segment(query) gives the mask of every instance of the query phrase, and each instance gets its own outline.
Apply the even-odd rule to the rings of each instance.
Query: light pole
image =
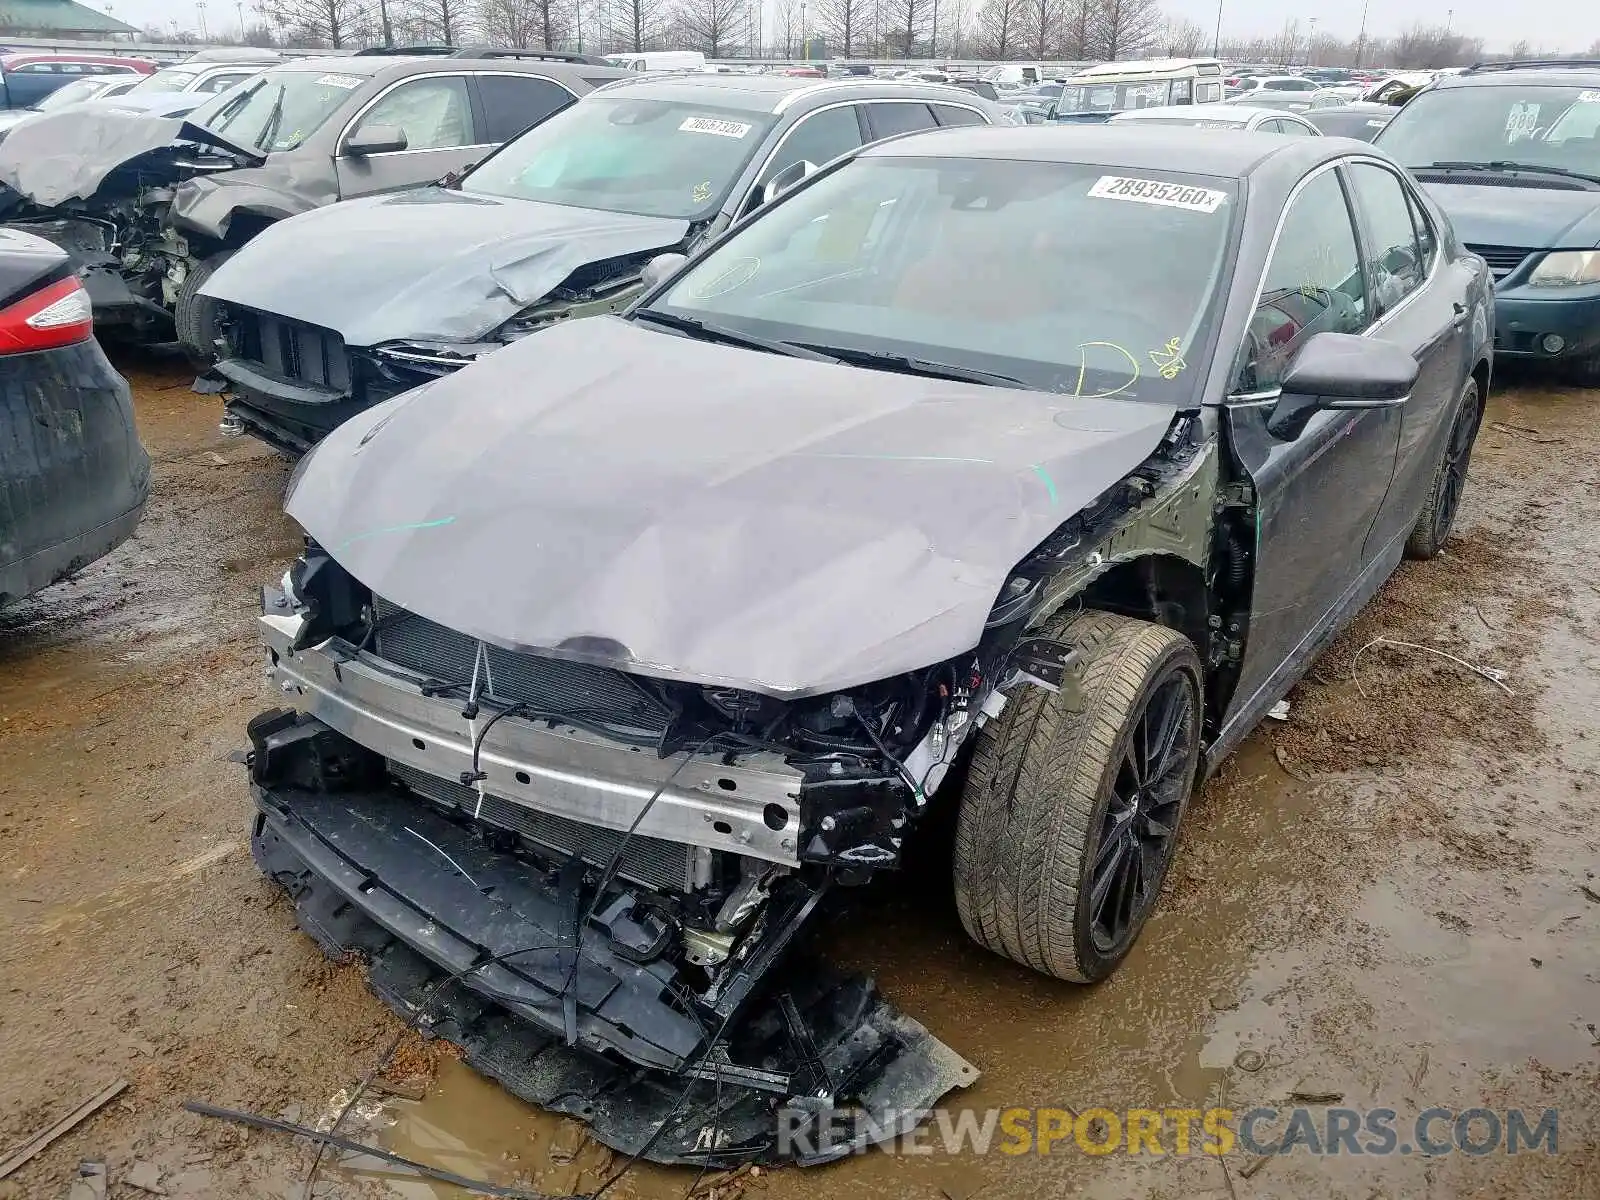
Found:
[[[1314,65],[1315,39],[1315,35],[1318,18],[1313,16],[1309,18],[1309,31],[1306,64],[1308,68]]]
[[[800,9],[800,29],[802,41],[802,49],[803,61],[809,63],[809,41],[807,21],[807,7],[805,0],[801,0]]]
[[[206,41],[208,37],[205,18],[206,0],[196,0],[196,8],[200,30],[200,36],[202,41]]]
[[[1366,33],[1369,0],[1363,0],[1361,19],[1355,55],[1354,67],[1359,69],[1364,52]]]
[[[1220,34],[1223,15],[1223,8],[1224,0],[1218,0],[1213,47],[1213,57],[1220,57]]]

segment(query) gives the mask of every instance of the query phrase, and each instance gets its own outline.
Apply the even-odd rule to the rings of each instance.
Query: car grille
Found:
[[[623,842],[625,834],[537,811],[500,797],[484,794],[481,804],[475,788],[427,774],[391,759],[388,763],[389,774],[415,794],[453,812],[460,812],[521,836],[538,848],[561,859],[575,854],[597,867],[605,866]],[[616,872],[631,881],[667,891],[686,892],[695,890],[707,880],[710,850],[639,835],[628,839]]]
[[[637,731],[653,739],[664,732],[671,714],[664,704],[626,673],[610,668],[508,651],[496,646],[484,645],[488,674],[484,693],[502,702],[520,702],[536,708]],[[479,643],[466,635],[377,598],[376,650],[381,658],[446,684],[471,682]]]
[[[1515,271],[1535,251],[1528,248],[1478,245],[1468,244],[1467,249],[1485,259],[1496,282],[1500,281]]]
[[[352,378],[350,359],[342,339],[335,331],[249,309],[234,309],[232,347],[238,357],[256,363],[272,376],[346,393],[351,390]]]

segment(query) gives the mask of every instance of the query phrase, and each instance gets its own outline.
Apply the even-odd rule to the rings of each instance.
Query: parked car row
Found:
[[[179,329],[234,426],[298,456],[285,507],[308,535],[304,555],[263,595],[259,631],[283,702],[249,723],[253,853],[330,955],[361,955],[380,996],[460,1043],[469,1062],[626,1152],[704,1166],[780,1159],[777,1126],[809,1113],[813,1136],[786,1141],[800,1162],[837,1158],[977,1078],[977,1067],[860,981],[789,961],[821,912],[902,859],[937,809],[956,827],[949,869],[962,925],[980,946],[1062,981],[1104,979],[1135,945],[1175,857],[1188,799],[1404,560],[1437,557],[1457,517],[1496,353],[1539,355],[1591,374],[1600,338],[1600,81],[1594,68],[1511,65],[1433,81],[1405,106],[1274,107],[1195,102],[1210,76],[1171,74],[1160,96],[1112,70],[1060,89],[1111,88],[1139,100],[1097,125],[1018,126],[974,91],[926,80],[632,72],[574,62],[438,56],[280,63],[181,120],[126,114],[104,155],[22,156],[46,114],[16,127],[0,153],[31,189],[0,250],[0,366],[22,365],[0,451],[25,465],[21,496],[56,463],[55,430],[100,423],[94,471],[60,476],[53,493],[86,502],[91,474],[117,484],[79,524],[125,532],[148,485],[126,401],[90,336],[88,296],[110,276],[158,310],[176,283]],[[0,537],[0,591],[55,577],[92,551],[56,530],[32,536],[24,570]],[[59,244],[120,219],[82,285]],[[95,405],[37,386],[84,378]],[[413,174],[399,153],[440,158]]]

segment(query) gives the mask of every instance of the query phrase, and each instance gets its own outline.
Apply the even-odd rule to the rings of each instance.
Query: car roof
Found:
[[[1600,60],[1596,60],[1591,68],[1577,65],[1527,66],[1512,65],[1502,68],[1495,63],[1473,68],[1461,73],[1438,76],[1431,90],[1441,90],[1467,87],[1533,85],[1563,85],[1593,87],[1600,82]]]
[[[559,78],[582,76],[587,79],[622,80],[630,77],[628,72],[614,67],[540,59],[493,58],[476,59],[434,55],[385,55],[379,56],[304,58],[279,64],[275,69],[370,77],[400,77],[415,73],[458,73],[491,69],[496,72],[539,74]]]
[[[779,113],[799,103],[858,100],[909,98],[992,104],[968,90],[951,85],[910,80],[890,80],[858,76],[827,80],[773,75],[738,75],[707,73],[626,76],[600,90],[611,95],[623,91],[671,102],[712,103],[725,107],[765,113]]]
[[[1236,104],[1221,105],[1210,104],[1206,105],[1173,105],[1128,110],[1112,115],[1112,123],[1127,124],[1140,119],[1151,119],[1184,123],[1211,122],[1222,124],[1242,124],[1261,114],[1275,117],[1294,114],[1277,108]]]
[[[15,52],[0,55],[0,68],[36,62],[62,62],[93,63],[131,66],[137,64],[156,66],[151,60],[136,57],[90,53]]]
[[[857,153],[863,158],[939,157],[1075,163],[1128,170],[1171,171],[1222,177],[1245,178],[1263,174],[1297,178],[1312,166],[1351,150],[1341,139],[1263,137],[1257,133],[1228,129],[1197,137],[1188,128],[1108,124],[1089,126],[957,126],[911,134],[871,144]]]

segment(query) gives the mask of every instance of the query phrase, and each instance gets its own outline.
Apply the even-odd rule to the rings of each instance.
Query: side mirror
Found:
[[[1266,422],[1270,434],[1287,441],[1298,437],[1316,412],[1328,410],[1356,410],[1394,407],[1404,403],[1417,381],[1419,365],[1410,353],[1392,343],[1356,335],[1333,333],[1315,334],[1298,353],[1282,381],[1281,393]]]
[[[645,290],[651,290],[678,271],[688,260],[686,255],[674,252],[657,255],[648,261],[641,272],[641,279]]]
[[[373,125],[360,128],[349,136],[344,145],[345,154],[355,157],[365,157],[371,155],[405,150],[408,146],[406,134],[400,127],[386,125]]]
[[[808,160],[801,160],[780,171],[762,187],[762,204],[769,204],[784,192],[795,186],[811,175],[819,170],[818,166]]]

